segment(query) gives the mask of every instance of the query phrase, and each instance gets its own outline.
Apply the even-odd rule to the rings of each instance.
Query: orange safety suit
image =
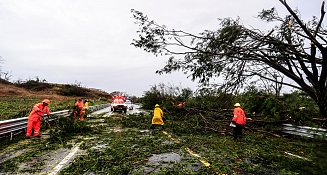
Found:
[[[242,108],[238,107],[236,107],[233,112],[234,116],[232,120],[236,122],[236,124],[244,125],[246,122],[246,117],[244,112]]]
[[[179,108],[183,108],[185,104],[185,102],[179,102],[177,106]]]
[[[154,114],[152,120],[152,124],[158,125],[162,125],[164,124],[163,119],[163,112],[159,107],[155,107],[154,112]]]
[[[83,116],[85,112],[84,109],[83,102],[81,101],[77,101],[75,104],[75,106],[77,110],[75,111],[74,112],[74,120],[78,119],[76,118],[79,117],[80,121],[83,121],[84,120]]]
[[[41,120],[45,113],[48,115],[50,115],[50,111],[48,107],[49,106],[44,106],[43,103],[39,103],[35,105],[34,105],[32,110],[30,114],[29,114],[27,127],[26,136],[26,137],[30,137],[32,133],[32,129],[34,128],[34,135],[35,137],[39,137],[40,135],[40,128]]]

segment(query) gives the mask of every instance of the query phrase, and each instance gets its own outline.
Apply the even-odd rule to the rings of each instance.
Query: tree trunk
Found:
[[[317,104],[319,108],[320,112],[320,116],[323,118],[327,118],[327,96],[325,95],[321,95],[323,96],[319,97]]]

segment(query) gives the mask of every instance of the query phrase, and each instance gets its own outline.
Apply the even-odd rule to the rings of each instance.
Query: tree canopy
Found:
[[[327,117],[327,111],[327,31],[323,25],[323,20],[325,16],[325,12],[324,8],[325,2],[321,5],[320,17],[314,17],[311,21],[305,22],[301,19],[300,12],[293,10],[285,0],[278,0],[290,13],[282,18],[277,12],[275,8],[260,11],[258,17],[266,22],[274,22],[275,26],[269,30],[263,30],[247,27],[240,23],[239,19],[224,18],[220,20],[220,25],[216,31],[211,31],[207,30],[197,34],[193,34],[180,30],[170,29],[151,20],[141,12],[132,9],[133,16],[140,28],[138,32],[140,38],[132,40],[135,47],[141,48],[156,55],[169,55],[170,57],[166,65],[161,69],[156,72],[160,74],[180,70],[189,75],[193,80],[197,80],[204,85],[210,85],[212,79],[219,77],[225,80],[218,87],[228,91],[233,91],[242,87],[244,83],[254,79],[260,79],[273,82],[280,85],[286,85],[304,91],[318,104],[322,116]],[[283,81],[285,76],[291,81]]]

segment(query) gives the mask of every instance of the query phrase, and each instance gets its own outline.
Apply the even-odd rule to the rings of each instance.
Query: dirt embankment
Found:
[[[14,85],[2,83],[0,83],[0,96],[33,96],[37,94],[35,93],[34,93],[30,91],[23,88],[17,87]]]
[[[26,88],[21,88],[11,84],[6,84],[0,83],[0,97],[6,97],[10,96],[11,97],[34,97],[47,98],[55,100],[65,100],[74,98],[76,97],[72,97],[62,96],[50,91],[41,91],[37,92],[25,89]]]
[[[26,88],[26,86],[22,85],[23,84],[17,85],[9,82],[1,81],[0,82],[0,97],[14,96],[21,97],[36,97],[56,99],[70,99],[79,97],[83,97],[97,99],[101,98],[102,99],[110,99],[110,94],[106,92],[97,89],[80,87],[75,86],[71,85],[59,84],[41,83],[30,85]],[[83,92],[79,94],[74,94],[74,92]],[[41,88],[40,87],[41,84]]]

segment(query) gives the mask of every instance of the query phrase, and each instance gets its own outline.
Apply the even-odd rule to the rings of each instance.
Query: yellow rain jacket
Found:
[[[89,106],[88,102],[85,102],[84,105],[84,109],[87,110],[89,109]]]
[[[154,115],[152,119],[152,124],[162,125],[164,124],[163,119],[163,111],[158,107],[157,106],[154,110]]]

